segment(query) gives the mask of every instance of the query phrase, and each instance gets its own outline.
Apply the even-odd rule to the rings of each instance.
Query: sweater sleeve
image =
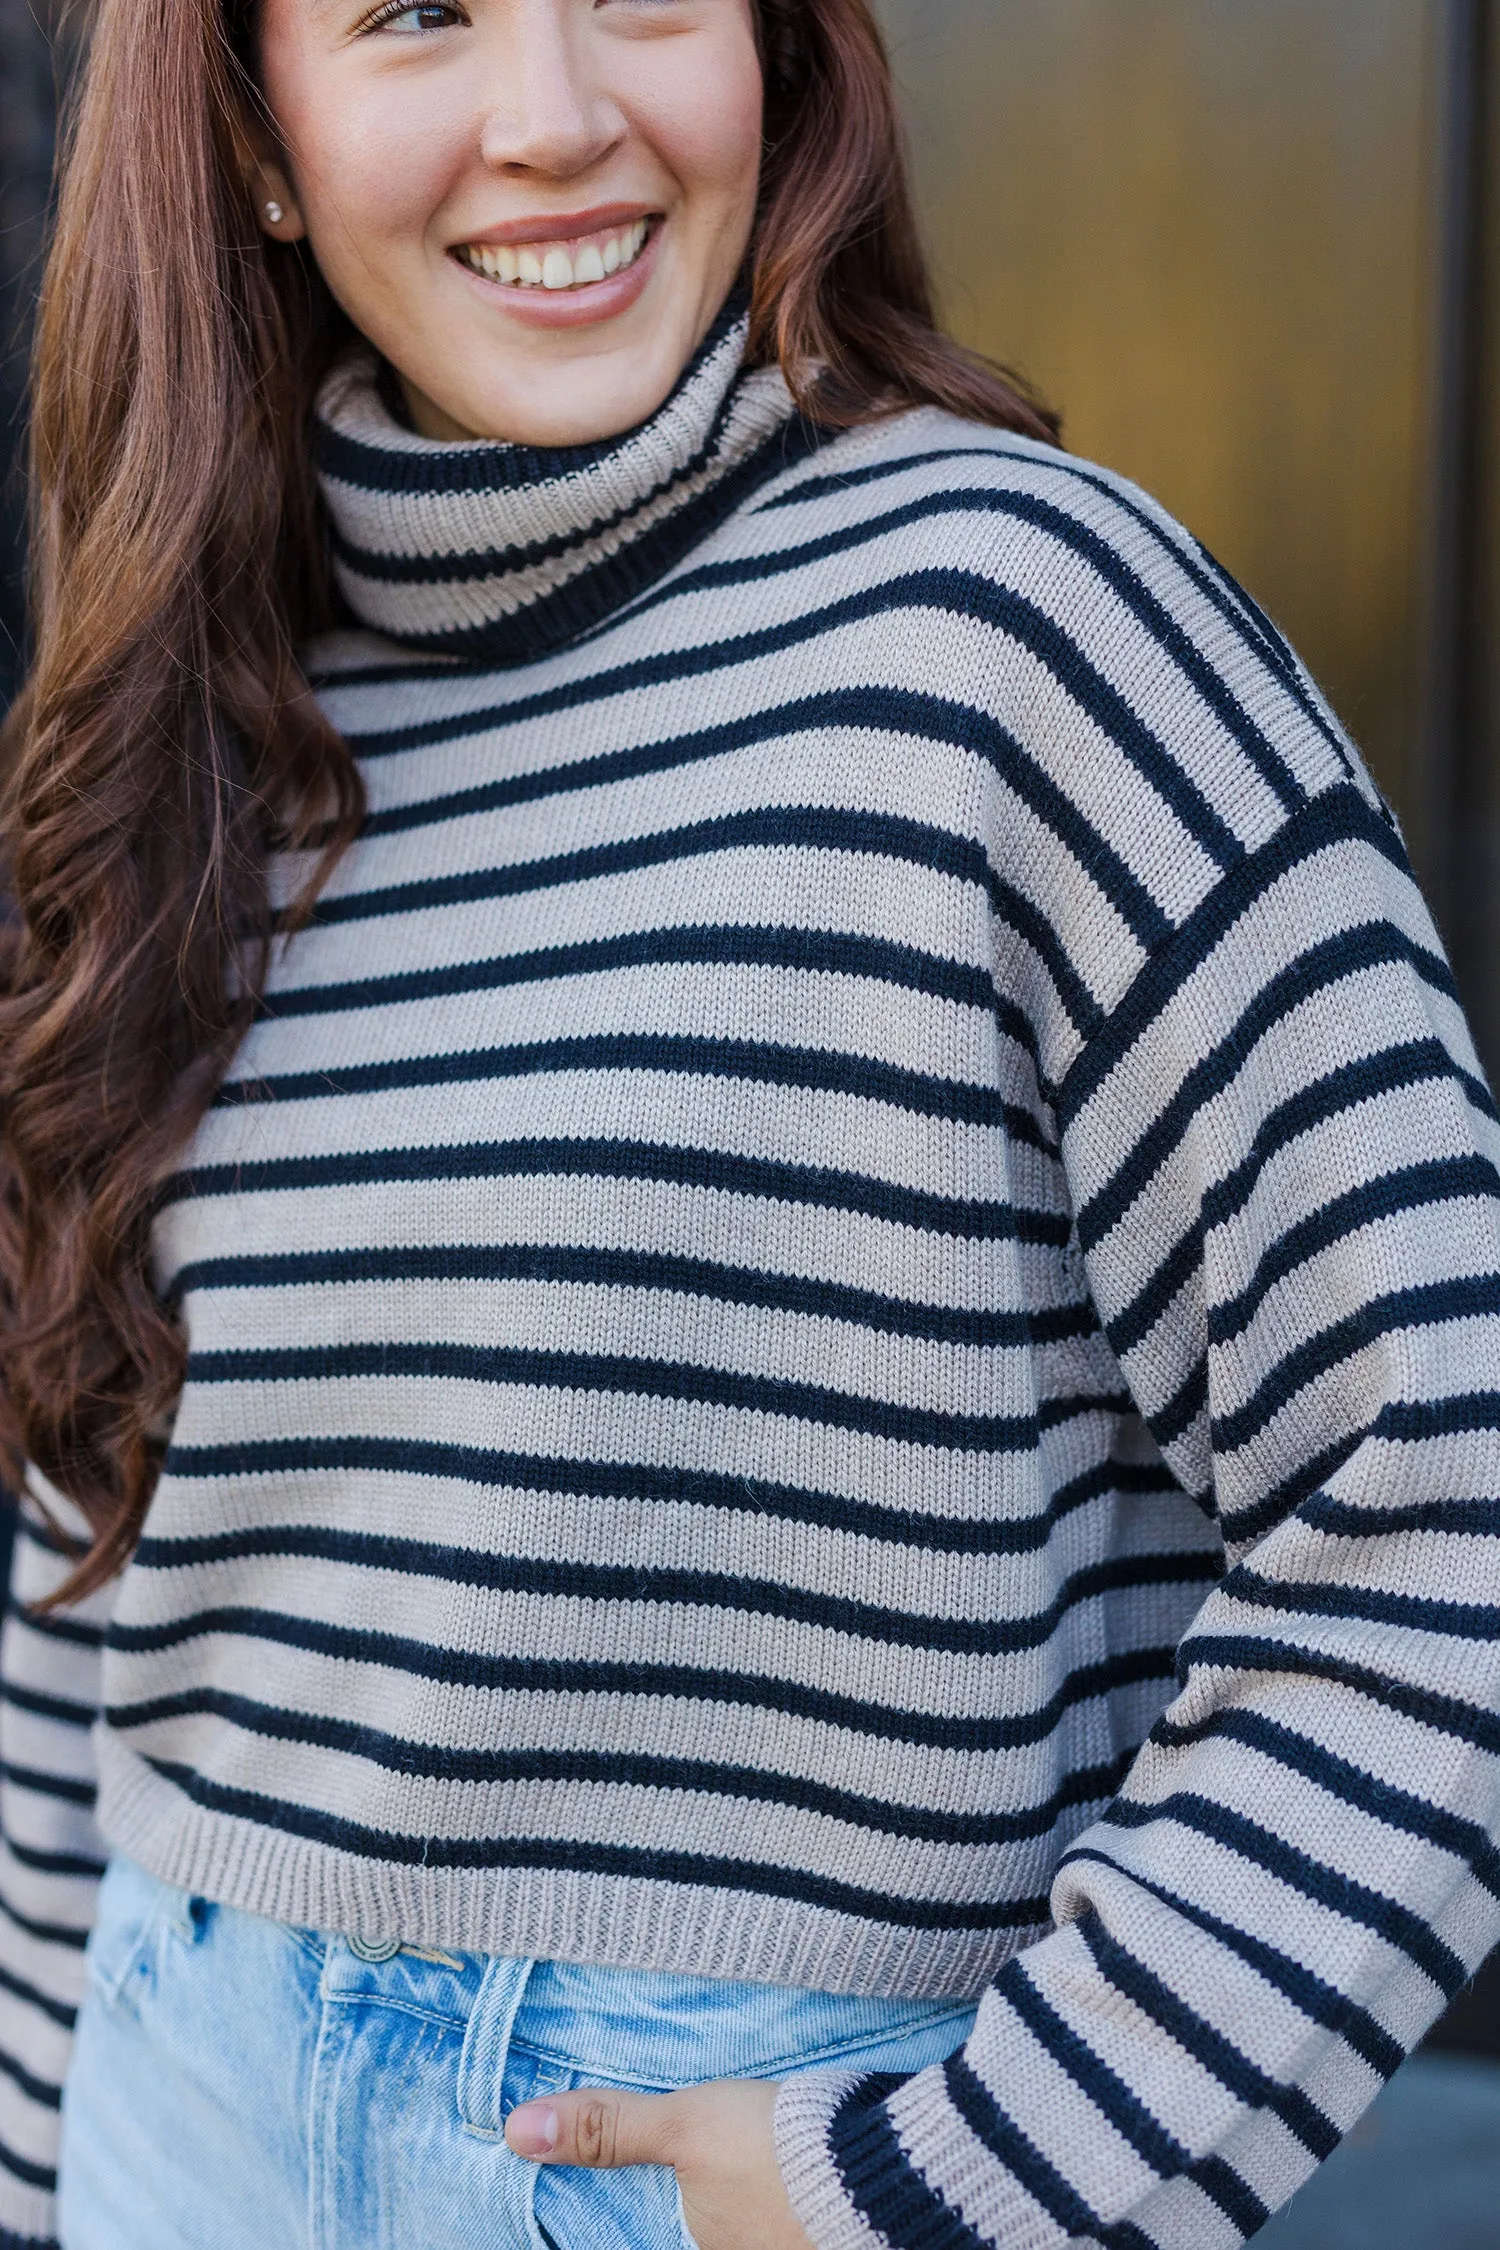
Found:
[[[1353,778],[1310,802],[1222,882],[1146,967],[1068,1068],[1057,1103],[1077,1230],[1097,1304],[1130,1388],[1177,1477],[1223,1525],[1227,1569],[1180,1647],[1176,1694],[1104,1816],[1066,1851],[1052,1888],[1053,1930],[999,1973],[963,2052],[905,2083],[820,2077],[787,2083],[777,2103],[780,2161],[804,2225],[820,2250],[1041,2250],[1076,2241],[1127,2250],[1225,2250],[1253,2233],[1328,2155],[1500,1935],[1500,1135],[1445,963],[1392,826]]]
[[[93,1817],[95,1786],[91,1730],[99,1704],[101,1648],[111,1590],[58,1614],[30,1615],[31,1606],[61,1584],[71,1565],[37,1511],[26,1503],[17,1523],[9,1602],[0,1647],[0,2250],[34,2250],[53,2241],[60,2096],[85,1975],[83,1955],[105,1854]],[[66,1503],[54,1495],[51,1504],[61,1521],[71,1521]]]

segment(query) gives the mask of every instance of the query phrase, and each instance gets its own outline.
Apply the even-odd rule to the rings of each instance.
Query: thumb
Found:
[[[505,2140],[514,2153],[537,2161],[593,2168],[672,2163],[680,2103],[677,2095],[650,2096],[611,2089],[589,2089],[556,2094],[516,2107],[505,2120]]]

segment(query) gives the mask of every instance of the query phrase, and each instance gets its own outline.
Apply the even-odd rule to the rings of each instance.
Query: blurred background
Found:
[[[950,327],[1027,375],[1065,413],[1067,443],[1148,485],[1210,545],[1289,633],[1327,689],[1396,807],[1449,945],[1491,1078],[1500,1073],[1500,291],[1500,0],[878,0],[906,100],[924,211]],[[1333,2164],[1261,2239],[1286,2250],[1500,2250],[1500,1974],[1492,1967]],[[61,0],[0,0],[0,471],[0,704],[14,682],[23,633],[17,455],[23,409],[26,322],[42,242],[64,15]]]

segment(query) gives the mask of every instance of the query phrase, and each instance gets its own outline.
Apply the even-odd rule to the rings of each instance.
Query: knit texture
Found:
[[[738,376],[744,329],[731,316],[645,430],[565,457],[427,442],[393,423],[368,364],[345,369],[324,398],[318,450],[353,628],[311,654],[321,701],[362,761],[371,813],[308,926],[278,950],[265,1009],[160,1204],[154,1255],[191,1352],[166,1471],[99,1655],[94,1620],[9,1622],[0,2117],[17,2224],[36,2222],[90,1872],[80,1718],[96,1704],[102,1834],[163,1879],[252,1911],[358,1935],[883,1993],[985,1995],[965,2052],[903,2085],[816,2078],[781,2099],[784,2172],[819,2250],[1235,2245],[1326,2155],[1500,1932],[1500,1129],[1392,819],[1286,644],[1185,533],[1128,485],[1046,448],[921,410],[820,445],[774,375]],[[28,1589],[62,1566],[33,1535],[18,1563]]]

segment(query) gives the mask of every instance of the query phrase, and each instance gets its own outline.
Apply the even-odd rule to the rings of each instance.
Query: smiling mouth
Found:
[[[476,273],[508,287],[566,292],[594,286],[631,267],[640,257],[651,234],[652,220],[643,218],[627,225],[568,240],[502,245],[470,243],[457,246],[452,255]]]

